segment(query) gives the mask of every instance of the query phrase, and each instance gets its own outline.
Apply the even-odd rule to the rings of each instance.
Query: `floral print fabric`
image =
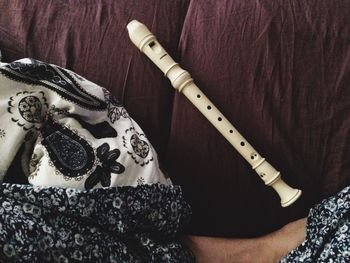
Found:
[[[280,263],[307,262],[314,263],[318,262],[337,263],[350,263],[350,222],[349,217],[350,213],[350,185],[336,195],[324,200],[309,211],[307,227],[307,236],[305,241],[298,247],[281,260]]]
[[[177,262],[181,263],[194,262],[194,256],[176,237],[177,232],[188,221],[190,214],[190,206],[184,201],[180,187],[157,184],[151,185],[116,187],[93,189],[88,191],[69,188],[45,188],[37,186],[9,184],[3,183],[0,188],[0,262],[131,262]]]

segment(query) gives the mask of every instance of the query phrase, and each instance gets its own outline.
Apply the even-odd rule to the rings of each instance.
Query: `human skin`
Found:
[[[218,262],[223,263],[276,263],[305,240],[306,236],[306,229],[307,219],[304,218],[290,223],[278,230],[262,237],[245,239],[224,238],[197,236],[189,236],[183,237],[183,241],[187,244],[194,254],[196,258],[196,263],[214,263]]]

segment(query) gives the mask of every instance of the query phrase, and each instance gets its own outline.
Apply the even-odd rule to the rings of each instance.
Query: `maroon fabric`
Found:
[[[203,91],[256,149],[262,155],[281,172],[286,182],[303,190],[303,199],[289,208],[281,208],[276,193],[266,187],[251,168],[232,147],[181,94],[176,94],[173,110],[170,140],[167,158],[167,167],[172,178],[185,187],[186,192],[195,212],[191,227],[192,231],[202,234],[237,236],[252,236],[268,232],[296,218],[306,214],[309,206],[323,197],[334,193],[350,182],[350,103],[350,3],[346,1],[261,1],[224,0],[220,1],[191,1],[180,40],[181,64],[190,71],[196,82]]]
[[[307,0],[284,1],[270,0],[217,0],[201,1],[197,0],[149,1],[130,0],[116,1],[44,1],[0,0],[0,46],[6,61],[24,57],[31,57],[69,68],[112,91],[124,104],[129,112],[145,131],[158,152],[167,172],[175,182],[182,185],[194,212],[189,232],[207,235],[240,236],[254,236],[269,232],[294,219],[306,214],[309,207],[323,197],[331,195],[350,182],[349,142],[350,138],[350,109],[348,100],[350,96],[350,5],[349,1]],[[278,169],[289,184],[303,188],[303,198],[290,208],[281,208],[276,194],[264,184],[233,148],[181,94],[175,94],[169,83],[157,68],[130,43],[125,26],[132,19],[137,19],[147,25],[171,55],[190,71],[197,84],[257,150]]]

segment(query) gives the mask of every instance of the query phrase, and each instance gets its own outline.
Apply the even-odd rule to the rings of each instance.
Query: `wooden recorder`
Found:
[[[296,201],[301,196],[301,190],[295,189],[287,185],[281,178],[281,174],[260,155],[234,127],[196,85],[188,72],[180,67],[170,56],[159,43],[154,35],[148,29],[145,25],[133,19],[127,26],[130,39],[140,51],[144,53],[164,74],[170,80],[173,87],[177,90],[185,95],[193,104],[219,131],[243,157],[249,163],[266,185],[270,186],[277,192],[280,197],[282,207],[287,207]]]

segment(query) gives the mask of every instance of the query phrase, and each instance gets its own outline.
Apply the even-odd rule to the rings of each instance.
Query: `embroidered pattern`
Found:
[[[57,66],[52,65],[36,60],[31,59],[31,63],[13,62],[0,68],[0,73],[14,80],[35,85],[42,85],[51,90],[57,93],[66,100],[71,101],[86,109],[97,110],[101,111],[106,109],[106,103],[95,96],[89,93],[81,87],[73,77],[65,70]]]
[[[111,183],[111,173],[120,174],[124,172],[125,168],[123,165],[116,161],[120,155],[120,149],[114,149],[110,151],[110,147],[106,142],[97,148],[97,156],[99,160],[99,164],[96,168],[94,172],[89,176],[85,182],[85,188],[90,189],[97,185],[100,182],[103,187],[108,187]]]
[[[34,123],[40,123],[42,120],[42,106],[40,101],[37,97],[33,96],[27,96],[20,100],[20,101],[18,105],[19,111],[22,117],[29,122]]]
[[[57,107],[53,104],[51,104],[48,110],[47,115],[50,116],[59,115],[63,117],[67,116],[69,115],[69,111],[66,109],[62,109]]]
[[[104,89],[104,93],[105,99],[107,103],[107,114],[111,122],[112,123],[113,123],[118,120],[122,117],[125,118],[129,118],[129,116],[126,110],[125,109],[115,96],[112,95],[108,90]]]
[[[71,187],[81,189],[86,189],[124,185],[150,184],[160,182],[168,184],[160,170],[154,150],[139,126],[132,119],[117,99],[109,92],[87,80],[78,77],[74,73],[56,66],[28,59],[24,59],[10,64],[2,63],[0,67],[0,78],[4,83],[2,100],[4,108],[3,120],[0,124],[1,133],[0,144],[9,143],[6,147],[2,147],[4,157],[0,162],[0,172],[8,174],[9,181],[29,183],[33,185],[44,185],[48,187]],[[12,163],[12,154],[17,156]],[[12,140],[6,140],[10,136]],[[11,137],[16,136],[18,140]],[[0,255],[2,250],[0,246]]]
[[[38,158],[39,157],[35,154],[33,154],[29,163],[31,172],[28,178],[30,179],[34,179],[32,178],[36,177],[40,170],[40,168],[42,164],[42,160]]]
[[[22,91],[24,92],[19,92],[9,98],[7,111],[14,116],[10,119],[14,122],[20,127],[22,127],[26,131],[33,129],[39,130],[41,126],[47,112],[48,106],[46,97],[44,92],[34,92]]]
[[[137,185],[143,185],[145,182],[144,178],[142,177],[141,177],[137,179]]]
[[[141,140],[137,134],[133,134],[130,139],[130,143],[135,153],[136,154],[142,158],[146,158],[149,152],[149,145],[143,140]]]
[[[154,161],[153,156],[149,156],[150,151],[150,147],[148,142],[146,136],[142,133],[137,132],[134,127],[128,128],[125,132],[124,136],[122,137],[123,141],[123,146],[128,149],[127,153],[133,158],[136,163],[141,165],[142,166],[149,164],[153,159]],[[142,139],[140,138],[144,138],[144,140]]]
[[[43,138],[42,143],[48,152],[50,158],[56,168],[64,175],[70,177],[78,177],[85,174],[92,169],[95,160],[95,156],[93,148],[88,142],[67,128],[62,126],[55,122],[49,117],[48,120],[42,130],[42,136]]]
[[[6,135],[6,134],[5,130],[1,129],[0,130],[0,139],[4,138]]]

